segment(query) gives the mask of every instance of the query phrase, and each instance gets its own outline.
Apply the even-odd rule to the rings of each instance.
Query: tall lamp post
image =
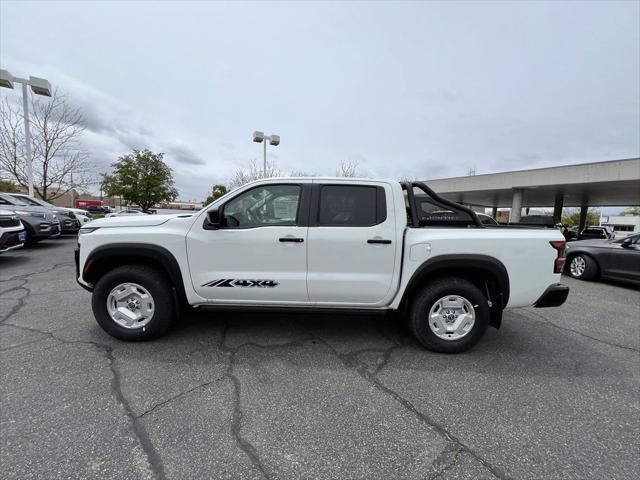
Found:
[[[266,177],[267,166],[266,159],[267,141],[269,141],[269,145],[278,146],[280,142],[280,136],[273,134],[269,136],[260,131],[253,131],[253,141],[257,143],[263,143],[263,176]]]
[[[5,70],[0,69],[0,87],[14,89],[14,83],[18,83],[22,84],[22,95],[25,141],[25,151],[27,167],[28,181],[28,193],[32,198],[34,194],[33,187],[33,176],[32,153],[31,137],[28,102],[28,93],[27,86],[30,86],[34,94],[51,97],[51,86],[48,80],[41,78],[30,76],[29,79],[15,77]]]

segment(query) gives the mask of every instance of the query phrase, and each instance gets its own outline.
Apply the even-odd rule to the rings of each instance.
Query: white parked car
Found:
[[[81,225],[83,225],[91,221],[91,218],[88,216],[83,214],[77,213],[75,213],[77,219],[80,221]]]
[[[0,253],[23,247],[26,240],[26,231],[18,215],[11,211],[5,210],[0,210]]]
[[[119,217],[130,216],[134,216],[147,215],[143,212],[138,210],[132,209],[124,209],[119,211],[111,213],[105,214],[105,218]]]
[[[78,282],[92,293],[93,312],[100,326],[113,337],[128,340],[143,340],[161,336],[176,319],[178,302],[199,310],[240,309],[320,309],[334,311],[397,311],[404,317],[418,340],[428,349],[440,352],[462,352],[478,342],[489,326],[500,327],[504,307],[557,307],[566,300],[569,288],[558,283],[564,264],[565,239],[558,230],[542,228],[485,227],[472,210],[441,198],[421,182],[403,183],[381,180],[298,178],[255,181],[223,196],[199,212],[179,215],[148,215],[97,220],[81,229],[76,254]]]

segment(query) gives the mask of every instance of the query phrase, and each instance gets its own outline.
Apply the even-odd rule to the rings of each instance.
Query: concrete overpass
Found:
[[[429,186],[444,197],[459,203],[480,207],[493,208],[494,218],[498,207],[511,207],[510,221],[519,221],[522,209],[528,207],[554,207],[554,216],[560,219],[563,207],[581,207],[581,227],[585,224],[589,206],[621,206],[640,205],[640,158],[626,159],[544,168],[431,180],[425,181]]]

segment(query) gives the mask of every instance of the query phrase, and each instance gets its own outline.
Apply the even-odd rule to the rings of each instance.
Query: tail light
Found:
[[[565,257],[566,241],[551,241],[550,244],[557,252],[557,257],[554,261],[554,273],[562,273],[565,263],[566,258]]]

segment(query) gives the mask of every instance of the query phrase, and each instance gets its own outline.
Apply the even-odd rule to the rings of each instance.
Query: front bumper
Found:
[[[75,219],[65,218],[63,221],[62,219],[60,224],[62,233],[77,233],[81,226],[79,220]]]
[[[54,224],[52,224],[51,228],[50,237],[52,238],[59,237],[61,234],[61,230],[59,222]]]
[[[79,259],[80,255],[80,249],[78,246],[74,251],[74,255],[76,275],[76,280],[79,285],[87,291],[92,292],[93,290],[93,286],[84,282],[85,281],[81,280],[80,273]]]
[[[20,229],[22,230],[6,232],[0,235],[0,253],[19,248],[23,246],[26,238],[25,231],[24,229]]]
[[[562,305],[566,300],[568,296],[569,292],[569,287],[565,285],[561,284],[553,284],[547,288],[540,298],[535,302],[534,307],[537,308],[556,307]]]

